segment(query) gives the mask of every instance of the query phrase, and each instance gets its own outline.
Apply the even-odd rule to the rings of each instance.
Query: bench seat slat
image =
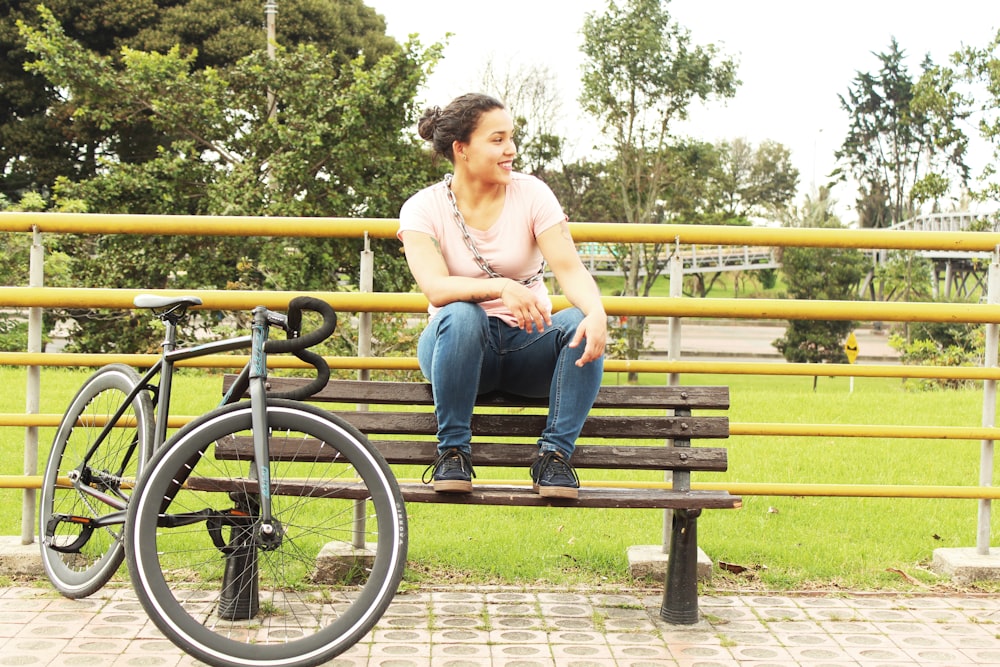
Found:
[[[697,447],[696,448],[592,445],[580,444],[575,450],[572,459],[573,467],[580,469],[678,470],[724,472],[728,469],[727,449],[723,448]],[[522,444],[478,442],[473,444],[473,466],[478,467],[527,467],[533,462],[534,446]],[[435,442],[417,443],[410,441],[372,441],[390,464],[425,465],[434,460],[437,454]]]
[[[542,498],[527,486],[498,485],[494,486],[477,486],[471,494],[443,494],[434,492],[432,486],[421,484],[401,484],[400,488],[405,502],[444,503],[478,505],[590,507],[616,509],[732,509],[741,507],[741,499],[724,491],[693,490],[689,491],[675,491],[668,489],[626,489],[582,487],[576,500]],[[279,481],[272,485],[272,494],[277,495],[306,496],[324,496],[334,499],[364,499],[368,495],[366,487],[356,482],[338,482],[321,485],[314,484],[302,485],[287,481]],[[197,477],[192,477],[186,481],[186,488],[203,491],[244,492],[255,493],[257,488],[256,481]]]
[[[726,409],[730,407],[729,388],[725,386],[601,386],[594,408]],[[330,402],[409,405],[434,405],[430,385],[425,382],[404,382],[337,380],[329,383],[309,401]],[[477,398],[477,405],[546,406],[547,399],[533,399],[505,394],[488,394]],[[268,380],[271,391],[286,391],[297,388],[308,382],[307,378],[291,378],[270,376]],[[230,387],[236,375],[226,374],[223,383],[224,392]]]
[[[729,419],[724,416],[702,417],[611,416],[591,415],[584,424],[580,437],[633,439],[638,438],[670,439],[727,438],[729,433]],[[438,429],[434,414],[411,412],[336,412],[332,412],[343,418],[367,435],[382,434],[435,435]],[[471,431],[478,436],[498,437],[503,436],[536,438],[545,429],[546,415],[473,414]]]
[[[656,446],[579,445],[572,456],[573,467],[592,469],[680,470],[724,472],[727,468],[727,450],[723,448],[697,447],[691,448]],[[524,444],[483,442],[474,444],[473,463],[475,467],[527,467],[532,462],[533,446]],[[427,465],[437,457],[436,443],[392,440],[370,440],[389,464]],[[337,454],[334,449],[320,447],[317,441],[297,441],[293,444],[285,444],[275,440],[270,451],[272,459],[280,461],[330,459]],[[217,458],[225,460],[251,459],[253,452],[252,440],[247,436],[218,443],[214,453]],[[323,456],[324,452],[331,452],[327,458]]]
[[[575,500],[564,500],[544,498],[533,492],[530,487],[490,485],[475,486],[471,494],[447,494],[437,493],[427,484],[401,484],[401,490],[405,501],[412,502],[446,503],[476,505],[590,507],[616,509],[732,509],[741,507],[742,500],[724,491],[675,491],[667,489],[591,488],[583,484],[579,490],[579,497]]]

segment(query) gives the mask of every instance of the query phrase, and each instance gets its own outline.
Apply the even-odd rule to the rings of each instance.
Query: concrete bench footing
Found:
[[[669,558],[668,554],[664,553],[662,545],[634,545],[627,549],[629,572],[632,577],[638,579],[652,579],[658,581],[663,581],[666,575]],[[698,581],[708,582],[711,578],[713,562],[703,550],[698,548],[697,577]]]
[[[353,575],[369,571],[374,563],[376,544],[366,544],[365,548],[357,548],[346,542],[330,542],[323,547],[317,556],[315,569],[311,579],[315,583],[337,583],[354,578]]]
[[[992,580],[1000,580],[1000,548],[991,548],[988,554],[978,554],[976,548],[940,548],[934,550],[931,568],[937,574],[951,578],[953,582],[961,584],[969,584],[977,581]]]

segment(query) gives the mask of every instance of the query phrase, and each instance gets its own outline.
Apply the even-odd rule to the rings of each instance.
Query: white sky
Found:
[[[739,63],[738,76],[743,82],[733,99],[690,108],[691,120],[680,131],[705,142],[745,137],[755,145],[769,138],[787,146],[800,173],[800,192],[810,192],[834,166],[833,154],[845,136],[848,116],[840,109],[838,95],[846,94],[857,73],[878,71],[877,53],[887,52],[892,36],[898,40],[914,78],[926,53],[938,64],[947,64],[950,54],[964,46],[986,47],[1000,27],[1000,15],[984,0],[909,0],[842,0],[830,4],[807,0],[674,0],[666,7],[676,22],[690,30],[693,44],[714,44]],[[458,94],[478,89],[485,64],[491,60],[499,70],[537,64],[549,67],[563,93],[563,111],[567,126],[582,129],[567,133],[579,155],[588,154],[587,120],[578,114],[581,29],[586,12],[604,13],[608,0],[515,0],[459,3],[454,0],[365,0],[387,20],[389,34],[401,41],[416,32],[425,45],[441,40],[451,31],[444,59],[428,83],[423,102],[442,106]],[[853,193],[841,186],[833,191],[843,210],[853,205]],[[980,165],[988,153],[979,148],[970,161]],[[844,214],[845,222],[853,222],[851,213]]]

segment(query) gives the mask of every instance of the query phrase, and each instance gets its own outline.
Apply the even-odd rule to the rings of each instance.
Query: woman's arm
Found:
[[[401,235],[408,264],[418,286],[433,306],[440,307],[456,301],[481,302],[499,298],[509,308],[517,320],[519,326],[531,331],[533,326],[542,331],[551,321],[547,313],[541,310],[534,294],[522,285],[508,278],[473,278],[450,275],[439,245],[434,237],[426,233],[414,231],[404,231]]]
[[[603,354],[607,339],[607,316],[604,310],[599,290],[593,278],[580,259],[567,224],[564,222],[554,227],[550,228],[537,237],[539,247],[562,290],[571,303],[582,311],[585,316],[578,329],[570,346],[575,348],[582,340],[586,339],[586,348],[577,365],[582,365],[598,358]]]

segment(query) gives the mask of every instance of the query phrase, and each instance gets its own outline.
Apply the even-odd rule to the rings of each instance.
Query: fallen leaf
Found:
[[[921,582],[905,572],[901,570],[894,568],[887,568],[887,572],[893,573],[898,575],[910,584],[923,587],[924,586]]]
[[[742,574],[747,571],[747,567],[741,565],[719,561],[719,568],[726,571],[736,574]]]

